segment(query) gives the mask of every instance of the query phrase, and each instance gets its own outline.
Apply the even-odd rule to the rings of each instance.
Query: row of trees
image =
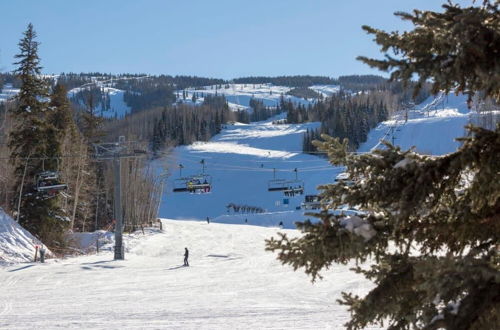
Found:
[[[151,137],[151,149],[156,152],[164,148],[166,143],[170,143],[173,145],[180,145],[189,144],[195,141],[206,141],[214,135],[219,133],[223,124],[234,119],[234,114],[230,111],[228,106],[223,97],[211,96],[207,96],[202,105],[198,107],[183,105],[172,106],[164,108],[159,117],[155,121]]]
[[[287,92],[286,94],[289,95],[295,96],[300,98],[309,99],[322,99],[323,95],[307,87],[296,87]]]

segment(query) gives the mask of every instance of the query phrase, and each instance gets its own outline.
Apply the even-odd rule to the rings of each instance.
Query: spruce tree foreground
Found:
[[[289,238],[283,233],[266,241],[267,250],[279,252],[278,259],[296,269],[301,268],[315,280],[321,278],[320,271],[335,263],[346,264],[353,261],[358,265],[353,269],[375,283],[375,287],[364,298],[345,292],[339,302],[348,306],[352,319],[345,325],[349,329],[361,329],[372,323],[394,329],[498,329],[500,322],[500,259],[498,255],[500,231],[500,124],[494,130],[468,126],[469,136],[459,139],[463,144],[456,152],[438,157],[417,154],[411,150],[404,151],[388,143],[385,148],[369,154],[355,155],[348,152],[349,141],[323,136],[324,142],[314,142],[318,148],[327,152],[332,165],[345,165],[353,185],[347,182],[321,185],[323,211],[313,215],[321,220],[317,223],[297,223],[303,235],[297,238]],[[414,23],[414,29],[403,33],[393,32],[389,33],[368,27],[363,28],[374,35],[383,52],[392,52],[383,60],[358,58],[371,66],[391,72],[391,79],[407,82],[418,76],[420,85],[431,79],[434,94],[440,91],[466,93],[500,101],[500,22],[497,1],[483,1],[466,8],[450,3],[446,4],[442,13],[416,10],[412,13],[395,14]],[[364,218],[335,216],[329,211],[346,204],[358,207],[369,214]]]
[[[59,207],[58,197],[48,198],[42,197],[34,191],[34,184],[36,175],[45,171],[57,171],[58,161],[61,155],[61,137],[65,136],[71,116],[66,101],[61,101],[61,93],[66,93],[59,88],[55,88],[51,101],[49,93],[49,84],[42,76],[36,36],[33,25],[29,24],[24,36],[19,43],[20,53],[16,55],[18,67],[15,72],[21,82],[21,88],[16,100],[16,106],[13,112],[13,117],[16,124],[9,137],[9,145],[17,181],[14,188],[17,192],[16,198],[13,202],[13,209],[17,211],[20,224],[49,246],[55,248],[63,246],[65,241],[63,235],[69,224],[69,219],[64,211]]]

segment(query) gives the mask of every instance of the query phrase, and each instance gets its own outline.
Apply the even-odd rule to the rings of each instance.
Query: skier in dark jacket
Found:
[[[186,246],[184,256],[184,266],[189,266],[188,260],[189,254],[189,252]]]

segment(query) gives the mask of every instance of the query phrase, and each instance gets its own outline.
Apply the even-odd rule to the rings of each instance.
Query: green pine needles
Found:
[[[433,83],[433,93],[443,90],[447,92],[459,92],[468,93],[471,97],[475,92],[482,91],[485,96],[500,100],[500,34],[499,1],[484,1],[483,6],[474,6],[463,8],[456,4],[449,3],[442,6],[446,10],[442,13],[427,11],[414,10],[413,14],[400,12],[394,14],[411,23],[416,27],[411,31],[402,33],[381,31],[368,26],[363,26],[364,30],[375,36],[375,42],[381,46],[382,52],[386,53],[384,61],[361,56],[357,58],[374,68],[391,72],[391,79],[409,83],[413,77],[418,76],[419,82],[415,91],[415,96],[424,82],[431,78]]]

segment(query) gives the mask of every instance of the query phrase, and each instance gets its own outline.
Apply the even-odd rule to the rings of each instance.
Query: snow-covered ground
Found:
[[[33,236],[33,235],[23,228],[0,208],[0,266],[15,263],[32,261],[35,254],[35,245],[41,246],[40,241]],[[52,254],[48,250],[47,255]],[[0,316],[1,314],[1,306],[0,308]],[[0,321],[0,327],[2,326]]]
[[[103,252],[98,255],[49,261],[45,264],[22,264],[3,268],[0,272],[0,329],[50,329],[59,328],[114,329],[121,328],[162,329],[341,329],[350,316],[345,307],[336,303],[341,291],[349,291],[364,296],[373,285],[350,271],[348,266],[335,265],[323,273],[325,279],[314,284],[302,271],[294,272],[290,267],[280,265],[275,254],[264,251],[264,240],[276,234],[277,229],[252,226],[209,224],[202,222],[164,221],[163,233],[148,232],[146,237],[129,242],[125,261],[112,261],[112,252]],[[184,246],[190,249],[190,267],[182,267]],[[285,230],[288,234],[297,235],[295,230]]]
[[[227,204],[244,205],[261,208],[267,212],[282,212],[272,216],[276,226],[282,220],[287,227],[294,228],[293,222],[304,219],[301,212],[284,212],[295,210],[304,200],[304,196],[317,193],[317,185],[332,181],[341,169],[330,166],[326,159],[302,153],[302,135],[308,129],[319,127],[319,123],[309,123],[297,125],[273,125],[271,119],[263,122],[229,125],[223,131],[208,142],[199,142],[189,146],[178,147],[167,157],[157,160],[157,165],[169,168],[170,173],[165,190],[160,212],[161,217],[176,219],[204,219],[227,215],[224,222],[228,222],[228,217],[233,219],[235,223],[241,223],[238,213],[233,218],[234,212],[226,208]],[[198,174],[202,172],[201,160],[205,161],[205,173],[212,177],[212,189],[210,193],[192,194],[185,192],[172,192],[181,175],[177,165],[182,164],[182,177]],[[305,184],[305,195],[284,196],[283,191],[268,191],[268,184],[274,177],[274,168],[276,178],[292,181],[294,186]],[[255,223],[257,218],[263,219],[267,216],[245,212],[245,217]]]

